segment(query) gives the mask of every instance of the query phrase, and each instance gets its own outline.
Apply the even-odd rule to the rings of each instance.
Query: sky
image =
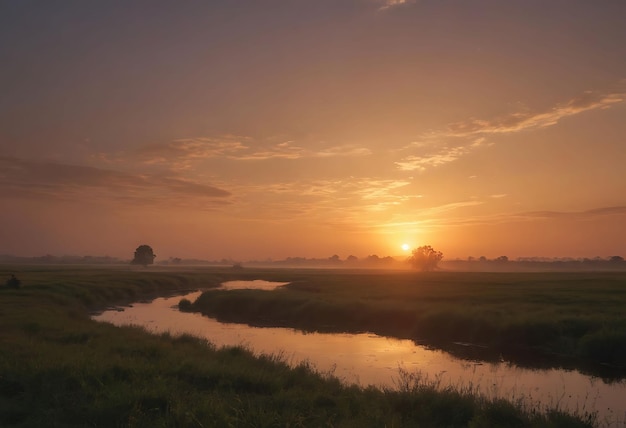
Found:
[[[218,0],[204,1],[118,0],[96,1],[0,0],[0,255],[103,255],[131,258],[137,245],[150,244],[161,261],[169,257],[243,260],[294,257],[396,256],[410,253],[400,246],[433,245],[447,259],[473,257],[585,257],[626,255],[626,2],[619,0]]]

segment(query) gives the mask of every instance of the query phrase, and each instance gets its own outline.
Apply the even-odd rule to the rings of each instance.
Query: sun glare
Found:
[[[410,249],[410,245],[405,243],[406,244],[402,244],[401,247],[403,251],[408,251]]]

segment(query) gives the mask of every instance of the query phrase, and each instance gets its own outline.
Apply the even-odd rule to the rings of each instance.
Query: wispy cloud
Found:
[[[383,3],[382,4],[379,9],[380,10],[386,10],[390,8],[409,4],[415,3],[415,0],[380,0],[379,3]]]
[[[481,205],[482,201],[468,200],[417,209],[409,215],[405,213],[396,213],[387,219],[374,217],[368,218],[357,218],[351,226],[355,230],[376,230],[382,233],[396,233],[401,230],[403,233],[418,232],[422,232],[426,229],[434,228],[453,221],[454,217],[441,217],[445,214],[450,214],[461,209]],[[346,222],[341,221],[336,224],[343,224]],[[464,214],[461,218],[468,218]]]
[[[352,145],[341,145],[322,149],[313,153],[312,157],[341,157],[364,156],[371,155],[372,151],[368,148],[364,147],[359,147]]]
[[[161,144],[151,144],[142,146],[137,149],[135,153],[142,161],[150,164],[157,163],[180,162],[185,163],[191,161],[209,158],[225,156],[232,156],[249,148],[243,143],[244,138],[228,137],[224,137],[219,139],[202,138],[194,139],[181,139]]]
[[[566,218],[579,220],[583,220],[600,217],[600,216],[621,215],[626,215],[626,206],[612,206],[610,207],[604,207],[583,211],[538,211],[522,213],[515,215],[520,218],[543,218],[547,219],[554,218],[564,219]]]
[[[444,136],[457,137],[466,137],[476,135],[516,133],[521,131],[552,126],[556,124],[562,119],[587,111],[599,109],[605,109],[622,102],[626,99],[626,93],[621,92],[613,93],[602,93],[587,91],[581,95],[555,107],[548,111],[542,112],[518,112],[505,116],[489,120],[474,119],[449,125],[448,130],[442,133]]]
[[[224,136],[215,138],[206,137],[186,139],[178,139],[170,142],[149,144],[141,146],[134,150],[111,155],[107,154],[100,154],[94,157],[99,160],[110,163],[139,162],[149,165],[166,165],[173,170],[182,170],[190,168],[196,162],[217,158],[238,161],[260,161],[274,159],[290,159],[344,157],[351,157],[366,156],[371,154],[371,149],[354,145],[343,145],[316,147],[305,147],[293,141],[270,142],[258,141],[248,137],[236,136]]]
[[[130,173],[93,167],[49,162],[33,161],[8,157],[0,157],[0,195],[13,198],[51,198],[64,200],[87,201],[91,200],[126,201],[137,203],[165,203],[169,205],[189,205],[191,201],[199,206],[219,205],[225,203],[227,197],[231,196],[230,192],[208,184],[169,175]]]
[[[240,152],[227,154],[226,157],[232,160],[240,160],[244,161],[249,160],[288,159],[317,158],[344,157],[366,156],[371,154],[371,150],[367,148],[350,145],[344,145],[316,148],[309,148],[296,144],[293,140],[272,144],[267,144],[259,143],[251,144]]]
[[[373,211],[382,212],[411,198],[418,198],[422,195],[407,195],[406,187],[411,181],[363,177],[351,177],[345,180],[320,180],[285,182],[262,185],[242,182],[238,184],[231,183],[231,187],[238,196],[238,205],[236,209],[248,215],[252,213],[257,217],[274,217],[283,221],[298,219],[299,222],[304,218],[310,220],[327,222],[329,217],[361,223],[374,220],[370,215],[364,217],[364,213]]]
[[[581,211],[541,211],[510,213],[503,213],[488,215],[454,217],[445,219],[436,219],[437,225],[443,226],[489,225],[516,222],[525,222],[541,220],[546,221],[554,220],[559,221],[567,220],[582,221],[588,221],[598,219],[609,216],[626,216],[626,206],[610,206]]]
[[[621,91],[606,93],[587,91],[579,96],[558,105],[549,110],[536,112],[528,111],[515,112],[506,116],[490,119],[473,119],[448,125],[446,129],[431,132],[421,136],[419,140],[408,145],[405,149],[419,153],[406,156],[395,164],[398,169],[406,171],[422,171],[430,167],[437,167],[454,161],[466,155],[477,148],[490,144],[486,142],[488,136],[511,134],[554,126],[565,118],[577,115],[586,111],[606,109],[626,101],[626,92]],[[446,144],[443,148],[439,146]]]
[[[362,177],[358,178],[354,177],[344,180],[322,180],[300,181],[259,186],[245,186],[242,190],[247,189],[251,191],[261,191],[265,193],[269,193],[324,197],[332,196],[334,202],[338,198],[344,198],[357,199],[365,201],[370,200],[390,200],[388,199],[400,200],[408,197],[400,190],[412,182],[405,180],[386,179]]]
[[[423,155],[410,155],[395,163],[400,170],[407,171],[415,171],[413,170],[423,171],[430,167],[435,167],[454,161],[469,152],[470,148],[463,146],[458,146],[450,148],[446,147],[435,153]]]
[[[270,145],[260,144],[256,144],[250,147],[246,151],[235,156],[227,156],[231,159],[236,160],[257,160],[280,159],[299,159],[307,156],[307,149],[297,145],[292,141],[287,141]]]

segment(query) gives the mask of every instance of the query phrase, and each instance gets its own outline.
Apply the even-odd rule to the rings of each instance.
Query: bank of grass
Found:
[[[625,375],[626,347],[626,272],[531,273],[374,272],[319,271],[294,276],[294,282],[279,292],[265,292],[257,290],[216,291],[202,295],[190,308],[225,321],[246,322],[250,324],[288,326],[305,330],[326,331],[368,331],[417,341],[457,352],[468,352],[530,364],[567,365],[621,376]]]
[[[81,427],[365,427],[588,427],[593,425],[594,415],[575,417],[556,411],[541,412],[503,401],[488,401],[472,392],[436,387],[406,375],[396,391],[342,385],[337,379],[316,372],[305,364],[290,369],[280,356],[255,356],[243,348],[216,349],[205,341],[189,336],[151,335],[138,328],[121,328],[90,320],[89,313],[94,309],[147,296],[212,285],[239,276],[226,270],[205,269],[183,272],[90,268],[0,268],[0,275],[14,273],[23,281],[20,290],[0,288],[0,427],[76,426]],[[287,272],[259,272],[253,275],[276,279]]]

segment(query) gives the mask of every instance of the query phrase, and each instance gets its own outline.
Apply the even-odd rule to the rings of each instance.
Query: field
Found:
[[[432,274],[334,271],[195,269],[176,271],[152,268],[22,267],[0,267],[0,278],[13,273],[23,282],[19,289],[0,287],[0,426],[96,426],[267,427],[328,426],[341,427],[422,426],[477,427],[500,426],[566,427],[593,426],[594,415],[567,416],[555,410],[522,408],[518,403],[485,400],[470,390],[438,389],[407,375],[397,391],[350,387],[305,365],[290,369],[279,355],[256,356],[242,348],[216,349],[204,341],[190,337],[153,336],[137,328],[118,328],[90,320],[90,312],[107,306],[202,287],[210,287],[231,279],[259,279],[294,281],[288,290],[267,293],[246,291],[218,292],[200,301],[215,303],[216,312],[234,313],[250,322],[292,324],[301,328],[370,330],[402,336],[414,336],[427,319],[433,328],[456,340],[454,329],[459,320],[499,318],[508,329],[528,324],[556,326],[557,331],[578,314],[587,331],[578,341],[590,348],[596,334],[619,336],[624,330],[619,320],[619,302],[624,300],[624,276],[618,274],[545,276]],[[486,342],[487,335],[464,325],[458,339]],[[451,313],[459,317],[447,322]],[[515,321],[503,322],[512,314]]]
[[[243,290],[235,292],[216,291],[204,294],[190,309],[227,321],[244,322],[259,325],[287,326],[312,331],[369,331],[384,335],[410,339],[458,354],[488,360],[503,358],[527,366],[568,366],[606,377],[623,377],[626,373],[626,319],[623,315],[626,307],[626,272],[530,273],[389,272],[309,271],[298,276],[282,293],[270,293],[253,290]]]

